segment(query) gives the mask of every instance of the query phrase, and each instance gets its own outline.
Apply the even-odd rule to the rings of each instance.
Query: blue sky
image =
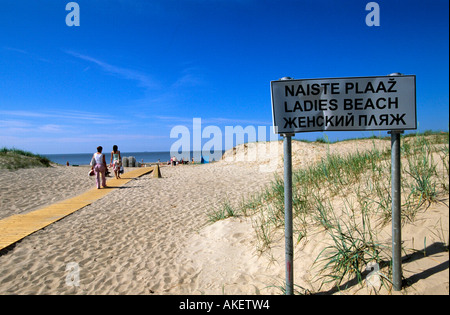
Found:
[[[78,0],[80,11],[80,26],[66,26],[66,0],[0,0],[0,147],[14,147],[38,153],[72,153],[93,152],[98,145],[108,148],[117,143],[122,151],[168,151],[176,139],[169,138],[173,126],[183,125],[192,130],[193,118],[202,118],[202,128],[212,125],[224,130],[226,126],[270,126],[272,122],[270,81],[289,76],[299,79],[362,76],[381,76],[396,72],[417,75],[417,113],[419,130],[449,130],[449,2],[445,0],[417,1],[376,1],[380,8],[380,26],[368,27],[365,23],[367,1],[277,0]],[[330,132],[326,135],[332,140],[373,134],[358,132]],[[323,133],[298,133],[295,138],[314,140]]]

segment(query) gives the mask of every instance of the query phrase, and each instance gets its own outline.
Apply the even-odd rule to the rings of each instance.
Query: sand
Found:
[[[229,158],[213,164],[161,167],[161,179],[145,175],[112,192],[105,197],[61,220],[31,235],[0,253],[0,294],[280,294],[284,281],[284,242],[282,238],[274,245],[270,255],[259,255],[256,249],[257,243],[251,217],[235,217],[213,223],[208,222],[208,214],[226,202],[236,206],[244,199],[260,192],[274,179],[275,173],[282,174],[282,143],[276,143],[277,149],[265,152],[266,159],[257,163],[250,158],[239,157],[239,152],[247,150],[248,146],[239,147],[236,152],[228,152]],[[398,293],[381,290],[381,294],[449,294],[448,251],[442,251],[438,244],[443,241],[448,242],[448,195],[418,216],[414,223],[404,226],[403,239],[409,248],[423,249],[426,237],[427,254],[416,255],[404,264],[404,274],[412,285]],[[56,166],[49,168],[27,169],[12,171],[0,170],[1,193],[0,218],[37,209],[49,204],[72,197],[95,187],[95,180],[87,176],[87,167]],[[313,262],[324,245],[322,241],[322,231],[317,231],[317,237],[311,235],[307,241],[297,244],[295,250],[295,283],[313,292],[341,294],[374,294],[359,284],[341,292],[325,289],[317,291],[319,286],[314,280]],[[318,161],[328,151],[350,152],[373,146],[371,141],[349,142],[340,147],[295,142],[293,146],[295,167],[302,167]],[[269,149],[270,144],[261,143],[257,145]],[[388,146],[390,142],[382,141],[379,146]]]

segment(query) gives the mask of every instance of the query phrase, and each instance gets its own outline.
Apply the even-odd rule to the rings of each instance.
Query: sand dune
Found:
[[[162,178],[158,179],[146,175],[130,182],[99,200],[50,226],[31,235],[0,254],[0,294],[279,294],[284,281],[284,244],[282,239],[274,245],[271,255],[257,255],[255,235],[251,218],[241,217],[230,218],[212,224],[208,222],[208,213],[226,201],[236,206],[241,200],[259,192],[274,179],[274,172],[282,172],[282,145],[276,142],[279,150],[275,168],[261,170],[260,165],[270,165],[270,157],[263,161],[238,159],[239,150],[245,151],[245,147],[227,153],[221,162],[202,165],[189,165],[161,168]],[[76,195],[94,187],[95,182],[87,176],[87,167],[57,167],[0,172],[1,191],[0,218],[33,210]],[[402,294],[448,294],[448,252],[432,252],[426,259],[416,259],[405,266],[405,276],[414,278],[415,284]],[[415,247],[421,248],[425,236],[430,244],[440,241],[432,229],[440,221],[448,238],[448,197],[443,203],[433,205],[414,224],[404,227],[404,239],[411,248],[412,237],[416,240]],[[298,244],[295,250],[295,283],[312,290],[319,286],[311,283],[315,275],[311,265],[323,245],[319,231],[316,238],[310,237],[307,243]],[[318,160],[328,152],[359,150],[373,146],[372,141],[344,143],[339,149],[332,146],[293,142],[294,165],[300,167]],[[73,285],[77,279],[69,267],[72,263],[79,268],[79,286]],[[348,294],[363,294],[371,292],[349,290]],[[380,146],[389,145],[389,142],[381,142]],[[267,146],[271,144],[261,143],[257,146]]]

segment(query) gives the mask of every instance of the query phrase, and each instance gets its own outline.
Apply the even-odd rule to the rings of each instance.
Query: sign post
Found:
[[[293,80],[287,76],[277,81],[271,81],[272,115],[275,133],[283,135],[284,139],[284,168],[285,212],[286,290],[286,294],[293,294],[293,255],[292,232],[292,160],[291,137],[298,132],[327,131],[357,131],[382,130],[389,131],[391,135],[392,168],[391,173],[392,181],[392,223],[393,281],[395,290],[401,290],[401,242],[400,159],[400,135],[403,131],[416,129],[417,122],[416,111],[416,92],[415,75],[403,75],[396,73],[389,76]]]
[[[283,134],[284,140],[283,139],[284,151],[284,192],[285,214],[285,250],[286,272],[286,295],[293,295],[293,229],[292,206],[292,153],[291,138],[294,134]]]
[[[394,291],[400,291],[402,286],[401,246],[401,179],[400,172],[401,174],[400,149],[400,136],[403,131],[391,131],[391,154],[391,179],[392,219],[392,265],[393,285]]]

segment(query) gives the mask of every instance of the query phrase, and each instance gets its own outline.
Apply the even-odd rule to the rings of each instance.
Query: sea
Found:
[[[75,154],[40,154],[46,157],[53,162],[58,164],[65,165],[68,161],[70,165],[89,165],[92,157],[94,153],[79,153]],[[167,162],[171,159],[171,155],[169,151],[157,152],[121,152],[122,159],[124,157],[129,157],[133,156],[137,162],[146,163],[163,162]],[[194,156],[194,152],[188,152],[190,153],[177,154],[176,156],[178,160],[182,159],[191,161],[193,156]],[[110,152],[105,154],[107,164],[109,164],[110,160]],[[205,160],[209,160],[205,155]]]

